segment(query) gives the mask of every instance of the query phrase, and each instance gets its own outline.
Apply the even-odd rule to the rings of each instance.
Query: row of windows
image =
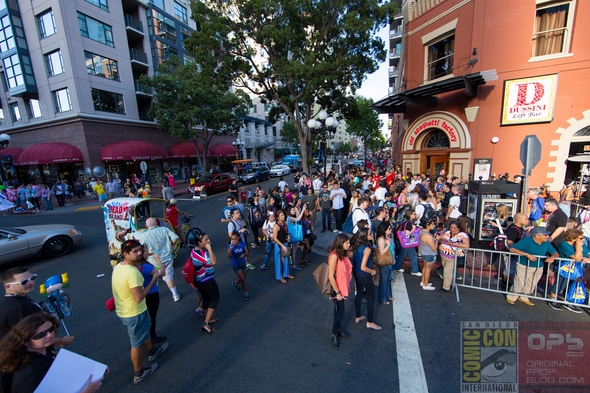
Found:
[[[188,23],[188,19],[187,8],[175,1],[174,4],[174,11],[176,18],[180,20],[185,23]],[[162,0],[150,0],[150,2],[162,10],[166,10],[165,8],[164,1]]]
[[[90,88],[95,110],[114,113],[125,114],[123,99],[124,95],[98,89]],[[72,110],[72,106],[68,88],[57,90],[52,92],[52,96],[54,103],[56,112],[64,112]],[[38,99],[28,99],[28,117],[32,119],[42,117],[41,105]],[[17,122],[22,120],[22,114],[18,103],[10,103],[9,106],[11,117],[13,122]],[[0,124],[4,124],[4,113],[2,108],[0,108]]]

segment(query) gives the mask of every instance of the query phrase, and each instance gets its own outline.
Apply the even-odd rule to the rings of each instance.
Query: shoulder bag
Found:
[[[321,264],[314,270],[313,275],[314,278],[323,295],[332,295],[333,289],[329,279],[329,265],[327,262]]]

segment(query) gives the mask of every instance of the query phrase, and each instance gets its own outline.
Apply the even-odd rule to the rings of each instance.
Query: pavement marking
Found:
[[[102,206],[88,206],[86,207],[81,207],[76,209],[75,212],[82,211],[87,211],[91,210],[102,209]]]
[[[394,299],[393,305],[393,320],[395,328],[395,332],[400,393],[428,393],[428,389],[422,360],[411,308],[403,273],[394,272],[395,276],[395,281],[392,285],[392,295]]]

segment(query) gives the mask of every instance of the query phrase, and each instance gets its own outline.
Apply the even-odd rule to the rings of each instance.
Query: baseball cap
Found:
[[[169,203],[171,204],[175,204],[177,203],[177,199],[173,198],[171,199],[170,199]]]
[[[531,236],[537,235],[538,234],[548,235],[551,233],[542,227],[534,227],[530,232]]]

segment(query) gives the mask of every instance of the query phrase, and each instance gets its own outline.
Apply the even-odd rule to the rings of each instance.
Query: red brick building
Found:
[[[395,63],[395,78],[390,78],[390,95],[373,106],[380,112],[391,114],[394,160],[402,164],[404,171],[437,173],[441,168],[457,176],[466,176],[486,167],[475,168],[474,163],[481,159],[491,160],[490,175],[510,172],[510,177],[521,173],[520,144],[527,135],[535,135],[542,144],[541,158],[528,182],[532,185],[550,184],[554,190],[561,187],[565,178],[578,177],[581,163],[567,161],[568,157],[590,149],[590,28],[586,22],[590,17],[590,2],[581,0],[552,1],[548,0],[408,0],[402,4],[402,14],[392,21],[392,30],[404,32],[389,59]]]

